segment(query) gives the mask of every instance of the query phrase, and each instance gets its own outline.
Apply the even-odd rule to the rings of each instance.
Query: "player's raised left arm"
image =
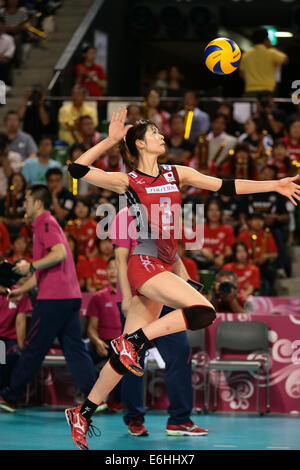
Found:
[[[176,165],[180,183],[182,185],[187,185],[202,189],[205,189],[213,191],[219,191],[225,194],[231,195],[238,194],[249,194],[275,191],[287,197],[295,205],[297,205],[297,200],[300,201],[300,186],[294,182],[298,179],[298,176],[284,178],[280,180],[262,181],[256,181],[239,179],[231,180],[223,180],[219,178],[207,176],[191,168]]]

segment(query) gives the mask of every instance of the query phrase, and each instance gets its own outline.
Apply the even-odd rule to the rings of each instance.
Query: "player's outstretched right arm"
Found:
[[[125,126],[126,115],[128,111],[124,107],[121,111],[120,107],[117,112],[113,113],[109,129],[109,136],[105,139],[81,155],[75,162],[70,164],[68,169],[72,177],[79,179],[81,178],[90,183],[103,188],[122,194],[126,191],[128,184],[128,178],[127,174],[119,172],[106,172],[100,169],[90,167],[98,157],[117,144],[124,137],[131,126]]]

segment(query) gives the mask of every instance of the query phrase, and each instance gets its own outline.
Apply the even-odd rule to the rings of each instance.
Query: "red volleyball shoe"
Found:
[[[133,436],[148,436],[148,431],[146,427],[144,425],[144,420],[143,416],[138,416],[136,417],[135,417],[131,420],[130,421],[128,425],[128,433]]]
[[[195,425],[191,420],[186,423],[185,423],[178,425],[172,425],[168,424],[166,428],[166,433],[167,435],[180,436],[184,435],[187,436],[199,436],[206,435],[208,434],[208,430]]]
[[[111,341],[111,345],[115,353],[119,355],[120,362],[126,367],[129,371],[138,376],[143,376],[143,369],[140,365],[138,361],[139,359],[139,355],[138,351],[132,343],[126,339],[126,333],[117,338]]]
[[[16,405],[11,404],[7,402],[6,401],[1,395],[0,397],[0,409],[3,409],[4,411],[13,413],[17,411],[17,409]]]
[[[88,445],[86,439],[86,435],[88,432],[89,437],[95,436],[100,437],[100,431],[96,427],[91,424],[93,420],[89,419],[87,420],[80,414],[81,406],[77,406],[76,408],[70,408],[65,410],[66,419],[68,423],[71,428],[72,439],[74,443],[79,449],[84,450],[88,450]]]

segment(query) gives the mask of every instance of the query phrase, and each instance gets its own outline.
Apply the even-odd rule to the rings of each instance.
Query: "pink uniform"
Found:
[[[16,316],[20,313],[31,313],[32,309],[31,303],[27,295],[24,295],[20,301],[16,304],[10,301],[8,301],[6,297],[1,295],[0,298],[0,337],[11,339],[16,339],[16,326],[15,328]],[[16,288],[18,286],[13,286]]]
[[[131,255],[137,242],[134,238],[130,237],[128,232],[129,226],[133,231],[136,235],[135,221],[129,211],[128,206],[119,211],[114,219],[110,228],[110,236],[112,243],[115,247],[122,247],[128,249],[129,253],[128,257]],[[117,281],[117,287],[116,302],[122,302],[122,293],[120,287],[119,281]],[[126,238],[123,236],[121,230],[125,227],[127,228],[126,233]]]
[[[38,270],[35,272],[38,288],[38,300],[47,299],[55,300],[64,299],[70,299],[81,298],[81,294],[79,284],[77,278],[73,257],[64,233],[56,220],[49,211],[46,211],[36,218],[32,224],[33,234],[33,260],[37,260],[42,258],[48,254],[50,250],[54,245],[61,244],[65,246],[67,257],[61,262],[53,266],[46,269]]]
[[[120,313],[116,301],[116,293],[114,293],[111,286],[110,286],[94,294],[90,301],[88,305],[87,312],[87,317],[94,317],[98,318],[98,335],[100,339],[105,340],[110,340],[119,336],[120,336],[122,328],[121,326]]]

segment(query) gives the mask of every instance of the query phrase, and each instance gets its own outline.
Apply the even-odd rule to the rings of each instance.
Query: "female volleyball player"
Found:
[[[91,423],[91,416],[98,406],[128,370],[137,375],[142,375],[143,371],[138,361],[140,349],[146,340],[188,329],[194,330],[204,328],[212,324],[215,319],[215,310],[211,303],[199,292],[172,271],[176,261],[177,241],[174,235],[174,228],[180,224],[171,208],[181,203],[179,185],[188,185],[229,195],[276,191],[289,198],[295,206],[300,198],[300,187],[294,183],[297,177],[273,181],[225,180],[204,175],[189,167],[173,165],[158,165],[157,159],[165,151],[164,138],[158,131],[155,125],[148,121],[139,121],[135,126],[125,126],[126,109],[120,109],[112,116],[108,137],[87,151],[69,166],[69,172],[75,178],[81,178],[90,183],[126,196],[131,212],[138,208],[139,212],[140,235],[139,242],[129,260],[128,267],[128,277],[137,294],[133,297],[127,316],[123,335],[112,342],[114,353],[102,370],[98,379],[83,405],[66,411],[67,420],[72,429],[72,437],[76,446],[84,450],[88,449],[86,434]],[[107,172],[90,167],[97,158],[120,141],[123,157],[135,169],[129,173]],[[155,204],[162,209],[162,219],[152,219],[151,208]],[[158,318],[163,305],[167,305],[175,309],[162,318]],[[156,239],[148,238],[151,231]],[[171,236],[165,237],[166,231]]]

